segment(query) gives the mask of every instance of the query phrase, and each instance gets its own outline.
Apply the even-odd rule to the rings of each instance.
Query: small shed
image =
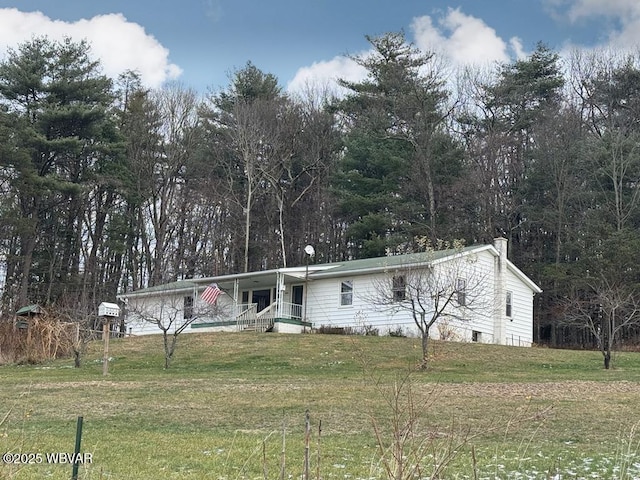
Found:
[[[21,308],[16,312],[16,327],[20,329],[27,329],[29,325],[29,319],[42,315],[46,313],[44,309],[40,305],[36,304],[32,304]]]

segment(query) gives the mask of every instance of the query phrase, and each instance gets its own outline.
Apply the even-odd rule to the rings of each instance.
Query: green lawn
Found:
[[[387,478],[374,429],[386,445],[410,422],[403,449],[405,466],[420,465],[415,478],[429,478],[441,464],[444,478],[640,478],[640,379],[640,353],[616,353],[613,370],[603,371],[601,353],[592,352],[433,342],[431,370],[415,371],[420,354],[418,339],[383,337],[351,337],[327,335],[229,334],[181,335],[172,368],[164,371],[161,336],[153,336],[112,340],[109,376],[102,376],[102,343],[91,344],[81,369],[72,369],[72,360],[61,360],[38,366],[0,366],[0,422],[0,451],[23,453],[73,452],[77,416],[84,416],[82,451],[91,454],[92,463],[80,467],[80,479],[278,479],[283,466],[285,479],[302,477],[305,446],[305,411],[309,410],[311,425],[309,451],[312,477],[348,479]],[[0,463],[0,479],[70,479],[72,466],[48,463],[45,456],[41,463],[17,466]]]

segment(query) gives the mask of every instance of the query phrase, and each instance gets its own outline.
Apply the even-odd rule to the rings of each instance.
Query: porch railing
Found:
[[[273,326],[276,315],[276,304],[275,302],[258,312],[256,303],[239,305],[239,309],[240,313],[236,316],[237,327],[238,331],[254,330],[259,332],[263,332]],[[302,305],[287,302],[283,302],[279,317],[300,320],[302,319]]]
[[[263,332],[273,325],[275,307],[275,303],[258,312],[257,309],[257,304],[253,303],[254,304],[239,305],[241,313],[236,316],[237,330],[240,331],[245,331],[249,330],[254,331]]]
[[[273,326],[275,315],[276,308],[276,304],[273,303],[261,311],[257,313],[255,329],[260,332],[264,332],[268,329]]]
[[[286,318],[301,320],[302,318],[302,305],[287,302],[283,302],[282,307],[281,317]]]
[[[251,304],[238,304],[238,310],[239,312],[236,316],[236,323],[238,331],[245,330],[251,326],[255,325],[256,321],[257,313],[257,304],[253,303]]]

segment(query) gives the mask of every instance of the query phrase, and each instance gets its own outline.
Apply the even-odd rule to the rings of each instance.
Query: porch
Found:
[[[274,302],[259,311],[259,303],[238,304],[234,309],[238,312],[230,318],[224,319],[207,320],[191,323],[191,329],[213,329],[242,332],[247,331],[264,332],[271,331],[285,333],[299,333],[311,328],[312,324],[303,320],[303,305],[296,303],[284,302]]]
[[[305,267],[298,267],[222,277],[217,278],[215,282],[225,294],[219,297],[219,301],[228,302],[226,314],[221,318],[211,321],[197,322],[191,325],[192,328],[207,328],[220,329],[224,326],[227,331],[253,331],[260,332],[271,331],[285,333],[302,333],[311,329],[312,324],[307,317],[308,313],[305,309],[306,292],[309,281],[308,276],[310,270]]]

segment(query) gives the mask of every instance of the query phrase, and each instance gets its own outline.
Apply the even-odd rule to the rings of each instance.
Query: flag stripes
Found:
[[[210,304],[215,304],[217,300],[221,293],[223,293],[221,289],[215,283],[206,287],[202,294],[200,298],[204,301]]]

